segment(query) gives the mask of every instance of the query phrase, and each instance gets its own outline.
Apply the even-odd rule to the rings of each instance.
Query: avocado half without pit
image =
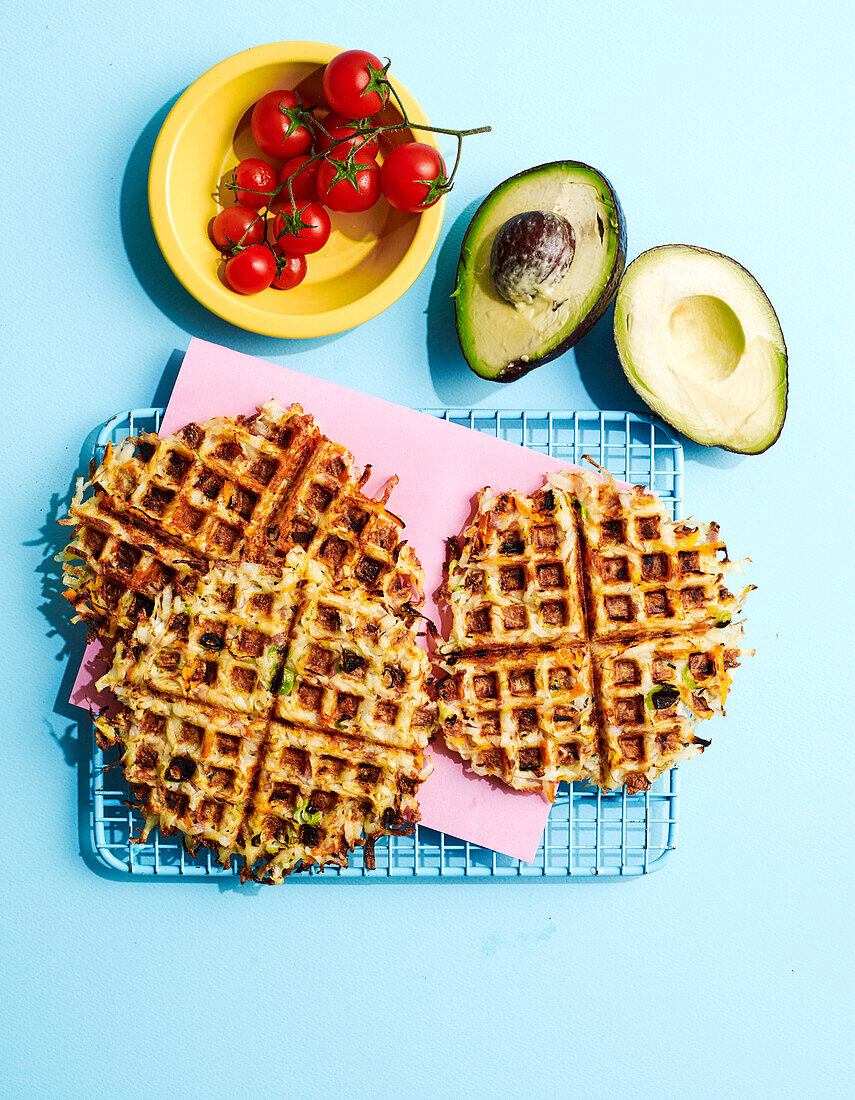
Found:
[[[651,408],[690,439],[707,446],[718,445],[738,453],[757,454],[769,448],[781,433],[787,406],[787,353],[778,318],[763,290],[750,273],[729,257],[693,246],[667,244],[644,253],[628,267],[618,293],[614,319],[615,339],[620,361],[629,382]]]
[[[458,338],[464,355],[474,373],[494,381],[510,382],[567,351],[597,323],[613,300],[625,265],[626,227],[620,204],[609,182],[593,168],[572,160],[536,166],[503,182],[488,195],[475,214],[462,244],[455,293]]]

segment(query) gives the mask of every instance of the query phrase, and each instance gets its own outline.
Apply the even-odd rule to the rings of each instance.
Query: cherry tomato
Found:
[[[276,214],[273,225],[273,241],[279,250],[292,254],[306,255],[319,251],[327,242],[331,229],[329,215],[321,204],[313,202],[299,202],[295,204],[285,203],[280,212]],[[297,233],[292,231],[287,221],[296,215],[300,217],[300,227]]]
[[[372,158],[376,158],[379,147],[379,141],[375,138],[368,138],[358,133],[352,126],[341,126],[331,129],[329,139],[323,134],[319,139],[319,148],[337,158],[343,159],[351,147],[355,147],[358,153],[366,153]]]
[[[329,131],[337,127],[346,125],[350,126],[354,125],[353,120],[347,119],[336,111],[330,110],[326,115],[318,120],[320,124],[325,130]],[[322,143],[326,140],[322,131],[319,131],[316,140],[316,148],[320,149],[325,147]]]
[[[231,288],[239,293],[247,295],[259,293],[270,286],[276,274],[276,263],[272,252],[266,245],[256,244],[240,251],[227,262],[225,270],[225,277]]]
[[[277,180],[275,171],[267,162],[258,158],[249,158],[239,162],[234,171],[235,195],[237,203],[246,207],[257,210],[269,204],[271,194],[275,189]]]
[[[211,236],[217,248],[224,252],[230,252],[234,246],[259,244],[262,240],[264,232],[264,221],[255,211],[239,204],[224,209],[217,214],[211,226]]]
[[[331,209],[344,212],[362,212],[374,205],[380,196],[380,169],[370,153],[365,151],[356,153],[352,164],[348,166],[344,159],[324,160],[320,162],[317,180],[318,195],[321,202]]]
[[[441,196],[446,179],[445,164],[439,153],[432,147],[422,143],[412,142],[394,148],[385,159],[381,171],[382,192],[391,206],[406,212],[420,212],[435,204]]]
[[[274,250],[275,258],[280,272],[274,278],[271,285],[275,288],[285,290],[294,288],[302,282],[307,272],[307,262],[304,255],[293,255],[284,253],[278,250]]]
[[[265,154],[283,160],[307,153],[312,145],[313,135],[310,129],[299,121],[300,98],[295,92],[284,90],[269,93],[260,99],[254,106],[251,119],[251,131],[256,144]]]
[[[282,185],[288,177],[293,175],[291,183],[295,200],[317,201],[316,180],[319,162],[316,161],[305,168],[306,163],[310,160],[309,156],[304,155],[288,160],[280,169],[277,182]],[[286,186],[280,194],[280,199],[285,202],[289,201],[289,193]]]
[[[386,69],[375,55],[361,50],[350,50],[337,55],[326,66],[322,80],[324,97],[332,110],[348,119],[358,119],[372,117],[384,106],[388,98],[388,88],[383,82]]]
[[[334,155],[343,157],[350,145],[356,145],[360,151],[366,150],[371,152],[372,156],[376,156],[379,150],[379,139],[376,135],[371,138],[360,137],[357,141],[358,130],[351,120],[344,119],[335,112],[331,112],[322,122],[327,133],[320,132],[316,139],[316,148],[320,151],[325,151],[335,146]]]

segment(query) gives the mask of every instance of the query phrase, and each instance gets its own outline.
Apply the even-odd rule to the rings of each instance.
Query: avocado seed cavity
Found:
[[[720,298],[708,295],[690,295],[679,300],[663,316],[662,345],[666,360],[676,372],[694,376],[699,383],[715,384],[725,381],[737,367],[745,351],[746,343],[745,335],[741,322],[729,305]]]
[[[572,226],[562,215],[555,212],[536,210],[517,214],[504,223],[497,233],[492,244],[490,267],[492,279],[498,293],[512,304],[531,302],[539,295],[549,297],[571,265],[575,250],[575,236]]]

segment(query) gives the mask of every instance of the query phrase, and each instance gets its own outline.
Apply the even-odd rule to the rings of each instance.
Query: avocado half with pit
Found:
[[[717,445],[738,453],[757,454],[769,448],[780,436],[787,408],[787,353],[778,318],[763,290],[750,273],[729,257],[694,246],[666,245],[645,252],[628,267],[617,296],[614,321],[615,339],[620,361],[631,385],[651,408],[690,439],[707,446]]]
[[[560,355],[580,340],[604,314],[615,295],[625,265],[626,227],[620,204],[609,182],[597,170],[576,161],[560,161],[531,168],[501,183],[487,197],[474,215],[462,245],[455,290],[457,332],[461,348],[473,372],[489,380],[510,382]]]

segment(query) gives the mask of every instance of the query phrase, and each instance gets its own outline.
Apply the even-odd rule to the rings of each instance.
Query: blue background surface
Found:
[[[853,44],[851,11],[843,3],[434,3],[430,6],[252,3],[240,17],[232,5],[207,2],[20,6],[4,22],[5,241],[2,269],[4,606],[3,923],[6,945],[1,1093],[16,1097],[273,1095],[390,1096],[840,1096],[852,1091],[852,540],[851,503],[853,171],[851,118],[844,115]],[[474,378],[456,349],[448,297],[460,239],[475,205],[499,180],[536,163],[568,157],[594,164],[611,178],[627,214],[630,258],[656,243],[692,242],[733,255],[758,277],[778,311],[790,353],[790,410],[780,442],[764,456],[747,458],[686,444],[686,506],[700,517],[718,520],[734,556],[752,556],[749,640],[758,654],[744,665],[710,752],[683,770],[680,850],[661,872],[634,883],[426,885],[221,890],[211,884],[106,882],[78,855],[76,722],[62,701],[65,669],[83,645],[80,633],[68,644],[45,555],[59,540],[51,522],[95,426],[119,409],[165,400],[178,357],[193,333],[405,404],[641,408],[619,374],[608,325],[601,325],[572,353],[505,389]],[[384,53],[435,122],[458,127],[492,123],[494,133],[468,141],[439,248],[414,288],[382,316],[336,339],[288,343],[241,332],[202,310],[171,276],[155,246],[144,201],[147,164],[158,128],[178,94],[211,64],[254,44],[291,38],[324,40]]]

